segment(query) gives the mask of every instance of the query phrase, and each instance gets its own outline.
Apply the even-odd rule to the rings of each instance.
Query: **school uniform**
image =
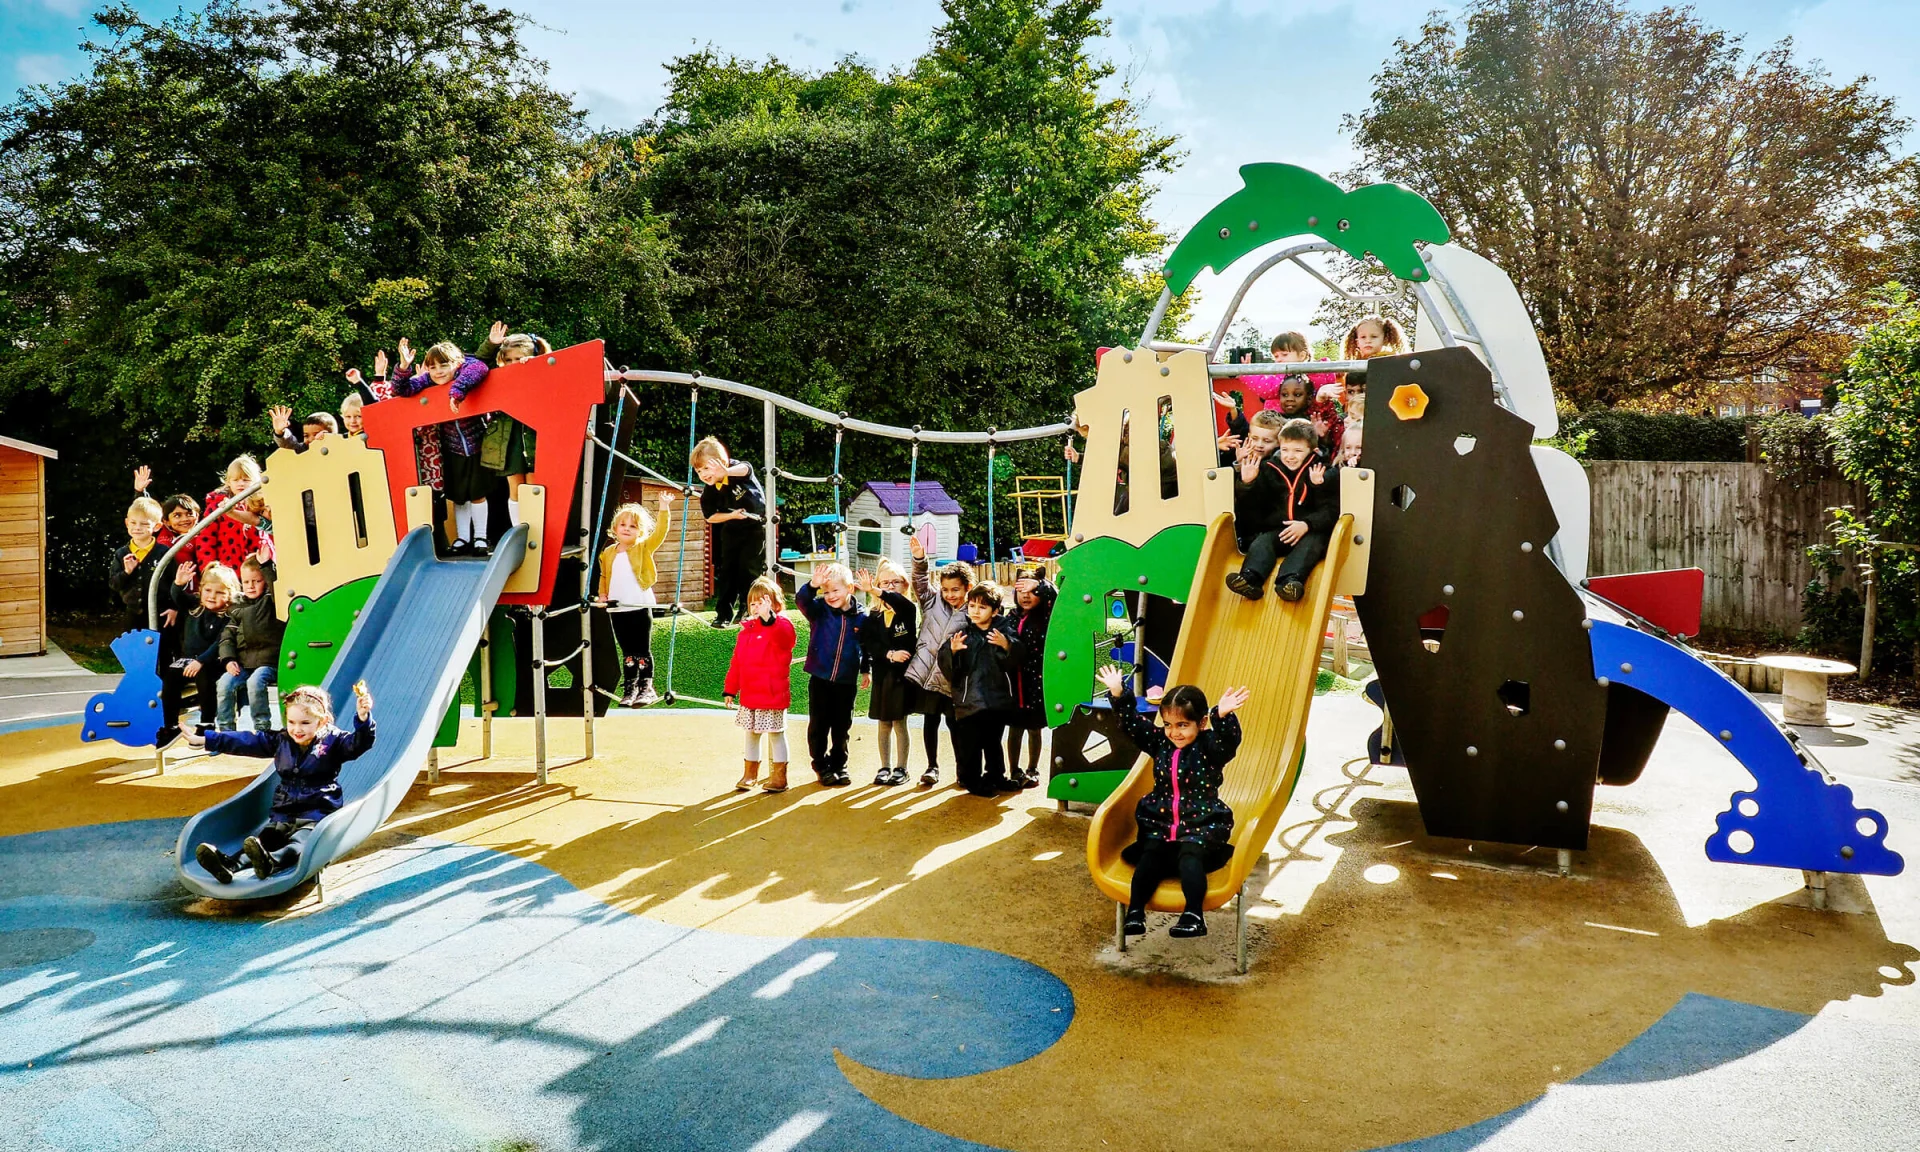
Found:
[[[442,480],[441,490],[449,502],[467,504],[487,498],[497,476],[481,464],[480,452],[487,425],[487,416],[458,416],[437,424]],[[488,370],[485,362],[468,354],[449,382],[449,394],[452,399],[464,401],[468,394],[485,380]],[[433,385],[432,377],[418,365],[406,365],[395,371],[391,388],[396,396],[412,396]]]
[[[964,647],[956,653],[950,642],[942,644],[937,657],[953,689],[956,778],[971,794],[989,796],[1020,787],[1008,778],[1001,739],[1013,701],[1011,679],[1016,673],[1026,647],[1003,618],[997,617],[985,630],[970,620],[958,634],[964,637]],[[1004,649],[989,640],[994,631],[1006,636],[1008,646]]]
[[[1013,629],[1023,646],[1022,656],[1012,678],[1013,698],[1007,727],[1025,731],[1045,728],[1047,724],[1043,687],[1046,633],[1058,594],[1058,588],[1049,581],[1040,580],[1033,591],[1038,601],[1033,609],[1015,609]]]
[[[917,643],[918,615],[915,605],[903,595],[888,591],[879,594],[880,605],[869,610],[860,633],[863,669],[871,674],[869,718],[879,721],[904,721],[917,705],[915,686],[905,675],[910,662],[889,660],[890,652],[914,653]]]
[[[1261,588],[1272,573],[1276,591],[1292,579],[1304,583],[1312,570],[1325,557],[1333,526],[1338,517],[1337,476],[1330,471],[1319,486],[1312,483],[1309,472],[1318,461],[1310,454],[1298,469],[1288,469],[1280,462],[1277,451],[1262,461],[1252,482],[1245,481],[1237,468],[1234,473],[1236,534],[1246,556],[1239,574],[1255,588]],[[1306,522],[1307,534],[1290,545],[1279,538],[1288,521]]]
[[[157,565],[166,550],[156,539],[150,541],[145,549],[139,549],[130,541],[116,549],[108,570],[108,586],[120,604],[125,630],[139,630],[148,628],[147,598],[149,585]],[[137,560],[132,572],[127,571],[125,561],[130,555]]]
[[[746,476],[726,476],[719,482],[705,485],[699,498],[703,517],[709,521],[713,544],[715,624],[726,624],[747,613],[746,594],[752,583],[765,571],[764,534],[768,512],[761,487],[750,470]],[[749,517],[711,525],[712,517],[729,512],[746,512]]]
[[[218,683],[225,670],[218,653],[227,621],[225,612],[213,612],[200,606],[197,594],[176,584],[173,590],[173,605],[180,614],[178,655],[161,666],[164,726],[170,730],[177,724],[185,688],[190,683],[194,686],[202,726],[211,728],[217,725]],[[201,667],[196,675],[189,677],[184,666],[195,660]]]
[[[808,741],[811,765],[823,784],[833,786],[846,784],[847,746],[862,659],[860,632],[868,616],[850,595],[845,608],[834,610],[810,582],[803,584],[796,594],[796,603],[809,622],[811,635],[804,667],[809,676]]]

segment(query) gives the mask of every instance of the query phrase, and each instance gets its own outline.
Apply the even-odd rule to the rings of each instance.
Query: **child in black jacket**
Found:
[[[1135,806],[1138,839],[1121,854],[1135,869],[1123,932],[1127,935],[1145,934],[1145,908],[1162,882],[1170,876],[1179,876],[1186,907],[1168,935],[1181,938],[1207,935],[1203,911],[1208,874],[1231,860],[1234,813],[1219,795],[1225,765],[1233,759],[1241,741],[1240,725],[1233,715],[1251,695],[1247,687],[1228,688],[1210,714],[1204,692],[1192,685],[1178,685],[1166,691],[1159,702],[1160,726],[1139,714],[1132,691],[1120,669],[1109,664],[1098,673],[1109,692],[1112,710],[1130,739],[1153,760],[1154,786]]]
[[[1008,778],[1000,742],[1007,716],[1013,705],[1012,676],[1016,675],[1026,645],[1000,615],[1001,603],[998,587],[988,580],[973,585],[966,600],[967,625],[953,635],[938,651],[939,666],[953,688],[956,773],[959,783],[975,796],[991,796],[1021,787]]]
[[[194,684],[203,728],[217,728],[217,685],[225,669],[218,657],[230,604],[242,592],[237,575],[224,565],[214,564],[198,574],[198,593],[178,582],[171,588],[176,608],[181,614],[179,655],[162,666],[162,700],[165,720],[156,742],[163,747],[179,733],[177,725],[185,685]],[[182,564],[182,572],[191,571],[191,565]]]
[[[1008,776],[1025,789],[1038,786],[1042,739],[1047,726],[1044,701],[1043,678],[1046,633],[1058,593],[1056,586],[1046,579],[1041,571],[1017,578],[1014,585],[1016,608],[1013,619],[1013,633],[1023,644],[1023,653],[1012,678],[1014,700],[1008,715],[1006,738]],[[1026,768],[1020,769],[1020,752],[1023,741],[1027,744]]]
[[[243,841],[242,857],[227,854],[211,843],[200,843],[195,850],[196,861],[217,881],[225,885],[245,862],[260,880],[295,866],[316,825],[343,806],[343,796],[337,780],[344,765],[366,753],[374,744],[375,727],[371,717],[373,701],[362,685],[356,684],[357,709],[352,732],[334,727],[332,705],[328,692],[316,686],[302,686],[287,694],[285,731],[191,733],[185,738],[194,746],[204,746],[212,753],[273,759],[278,779],[267,824]]]
[[[147,496],[134,499],[128,510],[125,523],[130,541],[118,548],[108,569],[108,583],[122,610],[124,627],[129,631],[148,628],[147,599],[149,584],[156,566],[166,550],[155,537],[164,516],[160,504]]]
[[[1278,414],[1265,409],[1254,418],[1235,473],[1235,527],[1245,558],[1242,568],[1225,576],[1226,587],[1245,598],[1257,600],[1264,594],[1267,578],[1279,561],[1279,571],[1274,574],[1274,593],[1284,600],[1296,601],[1302,596],[1312,568],[1324,558],[1338,511],[1336,486],[1327,483],[1327,468],[1314,459],[1314,432],[1308,421],[1297,419],[1282,422]]]
[[[906,596],[907,576],[887,558],[881,558],[875,575],[860,574],[868,579],[859,587],[879,602],[870,607],[860,633],[862,670],[870,693],[869,717],[879,723],[880,768],[873,781],[876,786],[889,786],[907,783],[908,738],[907,719],[918,709],[918,689],[905,673],[916,650],[918,633],[918,607]]]

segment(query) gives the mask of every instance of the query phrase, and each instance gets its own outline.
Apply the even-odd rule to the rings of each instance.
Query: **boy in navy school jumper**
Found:
[[[812,767],[823,787],[849,786],[847,745],[862,658],[859,634],[868,616],[853,598],[855,579],[843,564],[831,563],[817,567],[813,578],[796,592],[796,604],[809,621],[810,633],[805,669],[809,675],[808,714],[808,743]],[[861,572],[860,580],[871,584],[871,573]]]
[[[220,883],[228,883],[243,863],[249,864],[259,880],[296,866],[315,825],[343,806],[338,778],[344,764],[363,755],[374,745],[373,700],[360,683],[355,685],[357,704],[354,728],[350,733],[334,727],[331,700],[323,688],[304,685],[287,694],[284,731],[188,733],[187,742],[215,754],[230,754],[273,759],[278,779],[267,825],[243,841],[244,861],[208,842],[197,845],[194,858]]]
[[[1240,569],[1225,576],[1226,587],[1245,598],[1257,600],[1264,594],[1267,578],[1279,561],[1273,592],[1283,600],[1299,600],[1313,567],[1323,559],[1338,512],[1336,486],[1327,482],[1327,466],[1314,457],[1315,437],[1311,424],[1303,419],[1282,421],[1276,412],[1265,410],[1255,415],[1246,443],[1240,449],[1235,471],[1235,521],[1239,543],[1246,557]]]

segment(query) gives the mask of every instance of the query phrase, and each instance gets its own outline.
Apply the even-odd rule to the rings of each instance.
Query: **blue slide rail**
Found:
[[[175,864],[182,884],[199,895],[226,900],[258,899],[277,895],[298,886],[372,834],[398,806],[424,764],[430,744],[453,699],[494,604],[526,552],[527,528],[518,525],[497,544],[489,559],[441,561],[435,558],[432,529],[424,526],[410,531],[393,555],[350,632],[323,685],[344,717],[354,708],[352,684],[365,679],[374,698],[377,738],[373,750],[346,765],[340,777],[344,806],[318,825],[297,868],[261,880],[244,870],[222,885],[195,862],[194,847],[208,841],[229,853],[238,853],[242,841],[267,821],[278,775],[270,766],[237,795],[192,817],[180,831]]]
[[[1681,712],[1719,740],[1757,780],[1754,790],[1735,792],[1705,847],[1711,861],[1844,873],[1896,875],[1904,869],[1903,857],[1885,846],[1886,820],[1878,811],[1855,806],[1851,789],[1826,774],[1759,703],[1724,673],[1688,651],[1649,633],[1593,615],[1590,637],[1596,678],[1635,688]]]

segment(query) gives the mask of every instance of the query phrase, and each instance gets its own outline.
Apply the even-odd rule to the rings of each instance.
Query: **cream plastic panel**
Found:
[[[1069,545],[1101,537],[1114,537],[1138,547],[1162,529],[1175,524],[1211,524],[1215,515],[1233,510],[1232,470],[1217,467],[1215,421],[1205,352],[1190,350],[1177,352],[1162,361],[1150,353],[1113,347],[1101,358],[1096,386],[1075,395],[1077,419],[1087,426],[1087,445]],[[1161,397],[1171,397],[1178,490],[1173,498],[1161,498],[1158,410]],[[1115,515],[1113,508],[1124,412],[1130,414],[1129,506],[1126,512]]]
[[[284,619],[293,597],[315,598],[354,580],[383,572],[397,544],[383,454],[357,437],[327,437],[300,453],[281,447],[267,461],[268,481],[263,490],[273,523],[277,577],[274,588],[277,613]],[[311,493],[314,524],[310,535],[306,508]],[[353,492],[357,484],[360,514],[355,516]]]

